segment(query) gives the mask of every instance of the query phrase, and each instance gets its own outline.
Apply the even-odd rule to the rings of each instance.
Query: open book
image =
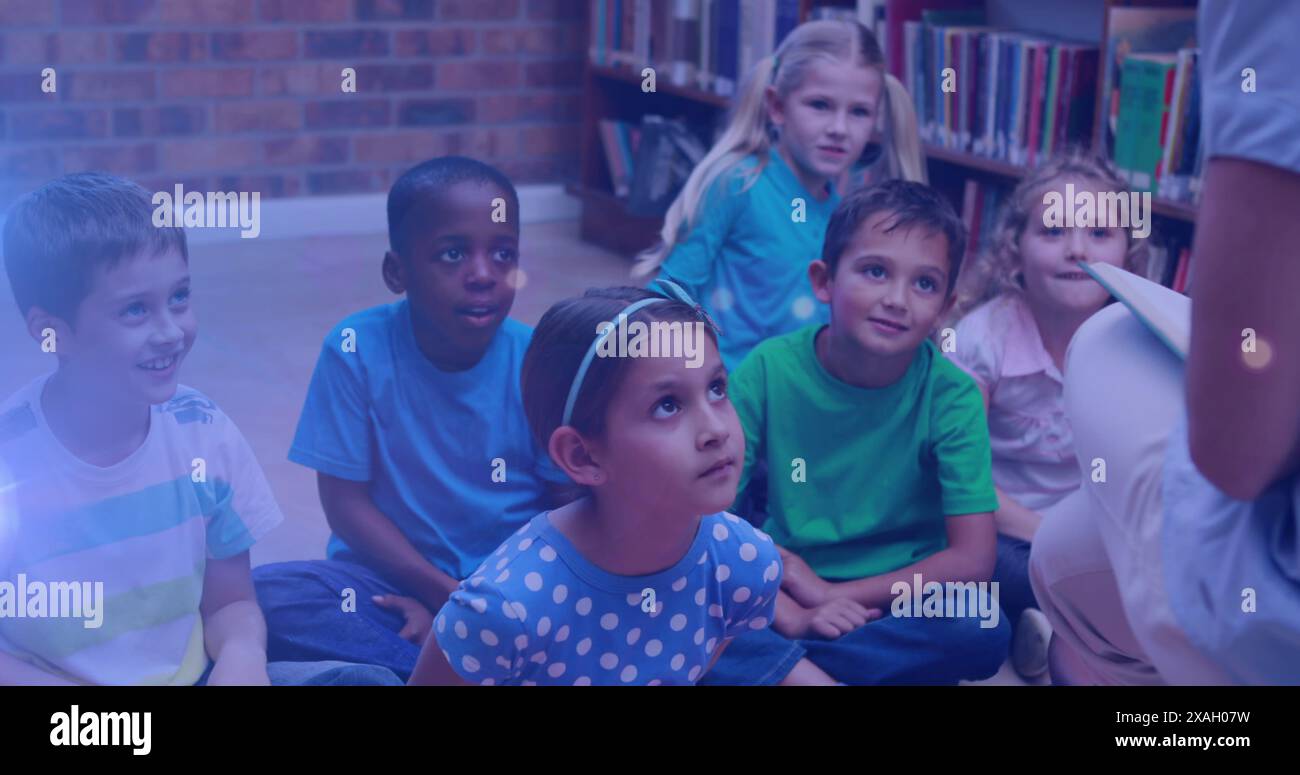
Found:
[[[1113,265],[1101,263],[1079,265],[1112,295],[1132,311],[1137,318],[1177,355],[1186,360],[1189,349],[1191,324],[1191,299],[1170,289]]]

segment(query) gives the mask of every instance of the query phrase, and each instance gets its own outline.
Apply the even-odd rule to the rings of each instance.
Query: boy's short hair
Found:
[[[895,216],[882,229],[888,233],[899,228],[909,229],[919,227],[947,237],[949,268],[947,293],[951,294],[955,287],[966,245],[966,228],[947,199],[926,184],[901,180],[890,180],[857,191],[844,198],[831,217],[823,244],[822,261],[827,264],[831,277],[835,275],[839,260],[862,224],[878,213],[887,212]]]
[[[188,250],[184,230],[179,227],[158,227],[154,225],[152,195],[140,185],[117,176],[93,172],[64,175],[21,198],[9,211],[3,234],[4,262],[16,303],[24,317],[35,305],[73,325],[79,305],[90,293],[95,270],[101,266],[112,269],[120,260],[142,254],[158,255],[175,248],[188,263]]]
[[[497,185],[509,195],[512,208],[510,215],[513,223],[518,226],[518,194],[513,184],[505,174],[491,165],[471,158],[459,156],[444,156],[425,161],[404,172],[393,185],[389,192],[387,200],[387,218],[390,249],[402,255],[401,228],[404,219],[419,202],[431,196],[435,196],[448,187],[466,181],[489,183]]]

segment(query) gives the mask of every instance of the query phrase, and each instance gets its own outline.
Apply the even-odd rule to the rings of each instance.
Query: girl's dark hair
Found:
[[[543,315],[534,332],[523,361],[521,377],[524,410],[535,439],[542,449],[548,449],[550,437],[562,423],[564,407],[574,376],[603,323],[617,322],[620,312],[633,303],[644,299],[664,297],[643,288],[629,287],[592,288],[583,295],[558,302]],[[604,433],[606,416],[612,396],[618,391],[631,360],[625,357],[607,358],[596,357],[592,360],[578,394],[569,425],[585,435],[598,436]],[[698,310],[681,301],[669,299],[639,309],[628,318],[627,323],[661,321],[691,323],[704,321]],[[713,329],[706,324],[705,329],[717,343]]]

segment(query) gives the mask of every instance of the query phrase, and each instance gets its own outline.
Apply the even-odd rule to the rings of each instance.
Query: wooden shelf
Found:
[[[655,244],[662,221],[629,215],[625,201],[611,194],[613,185],[603,152],[599,121],[606,119],[638,123],[643,115],[655,113],[680,118],[692,125],[715,126],[732,105],[733,97],[725,97],[694,86],[674,84],[668,78],[668,67],[657,66],[656,91],[647,95],[641,92],[642,66],[597,64],[588,59],[584,66],[582,116],[580,135],[581,158],[576,181],[566,186],[569,193],[582,201],[581,231],[583,239],[629,256]],[[924,151],[932,166],[931,183],[959,206],[965,180],[971,176],[1013,184],[1026,176],[1028,168],[1007,162],[985,158],[969,153],[926,144]],[[1152,197],[1152,211],[1170,231],[1189,230],[1195,225],[1197,205]],[[1029,8],[1036,11],[1028,15],[1040,20],[1046,17],[1036,10],[1042,0],[1001,0],[984,3],[1014,17],[1001,20],[1006,28],[1014,30]],[[1096,39],[1104,42],[1112,6],[1132,4],[1133,0],[1089,0],[1083,13],[1096,24]],[[807,19],[813,7],[827,5],[855,8],[855,0],[800,0],[800,19]],[[1188,6],[1194,0],[1139,0],[1142,6]],[[1097,147],[1103,112],[1097,109],[1092,130],[1093,146]],[[1099,73],[1095,105],[1102,105],[1106,97]],[[1039,30],[1058,37],[1072,37],[1061,30]]]
[[[924,152],[928,159],[962,167],[992,176],[1014,181],[1022,179],[1030,171],[1026,167],[999,160],[989,159],[970,153],[928,144],[924,144]],[[1156,215],[1190,223],[1195,221],[1197,213],[1197,206],[1191,203],[1169,200],[1152,196],[1152,209]]]
[[[655,94],[663,94],[673,96],[725,110],[730,106],[731,98],[722,96],[700,89],[671,83],[664,77],[667,68],[657,68]],[[593,64],[590,67],[590,73],[595,77],[606,81],[619,82],[634,86],[639,90],[643,81],[640,67],[633,68]]]
[[[580,236],[583,240],[623,255],[631,257],[657,243],[663,221],[662,217],[647,218],[627,212],[626,201],[609,191],[576,183],[568,183],[565,187],[566,193],[579,199],[583,203],[580,224]]]

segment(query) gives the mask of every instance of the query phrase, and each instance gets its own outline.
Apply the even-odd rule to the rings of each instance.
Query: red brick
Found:
[[[433,87],[433,67],[429,64],[416,64],[414,65],[361,65],[356,67],[357,79],[357,91],[363,93],[397,91],[428,90]]]
[[[577,157],[531,158],[526,157],[499,161],[493,163],[516,184],[532,182],[550,182],[563,178],[572,176],[572,172],[578,165]]]
[[[549,126],[527,127],[520,130],[520,142],[523,153],[528,156],[549,156],[559,154],[572,154],[577,152],[579,133],[576,126]]]
[[[0,148],[0,180],[7,177],[31,180],[43,183],[47,179],[57,175],[60,169],[58,155],[53,148],[44,148],[20,149],[5,153],[3,148]]]
[[[0,102],[58,102],[62,92],[67,86],[63,76],[56,76],[56,85],[57,91],[53,93],[46,93],[41,90],[43,80],[39,70],[33,68],[30,72],[19,74],[0,74]]]
[[[348,141],[345,137],[301,136],[264,141],[266,163],[268,166],[314,164],[333,164],[347,161]]]
[[[148,21],[154,17],[156,9],[155,0],[63,0],[61,22],[65,24],[130,24]],[[32,2],[33,5],[53,5],[53,3]]]
[[[222,32],[212,33],[212,54],[215,59],[224,60],[271,60],[295,58],[298,52],[297,32],[290,30],[260,30],[258,31]]]
[[[54,36],[34,33],[11,33],[0,36],[0,60],[8,64],[27,64],[44,66],[59,63]]]
[[[94,30],[61,30],[55,34],[55,50],[58,61],[63,65],[95,62],[106,62],[110,55],[109,37],[105,32]]]
[[[475,49],[475,32],[469,29],[439,28],[440,29],[396,30],[394,38],[396,55],[401,57],[418,56],[457,56],[473,53]]]
[[[305,126],[310,129],[363,128],[389,125],[391,121],[389,102],[384,99],[363,99],[355,97],[329,101],[308,103],[305,108]]]
[[[209,170],[225,171],[261,165],[263,145],[261,141],[246,139],[219,139],[205,138],[200,140],[168,141],[159,145],[161,167],[169,173],[184,173]]]
[[[433,0],[356,0],[356,12],[358,20],[365,21],[406,21],[429,20],[433,19]]]
[[[525,65],[525,85],[530,88],[559,86],[564,87],[577,88],[581,86],[582,70],[582,60],[572,59],[570,60],[557,60],[529,63]]]
[[[352,29],[350,30],[310,30],[305,33],[304,57],[315,58],[384,56],[390,52],[387,31],[372,29]]]
[[[405,126],[425,126],[469,123],[475,119],[475,103],[469,99],[420,99],[403,101],[398,108],[398,124]]]
[[[117,137],[134,137],[175,136],[196,135],[205,131],[207,123],[205,106],[199,105],[151,105],[146,107],[136,107],[118,108],[113,111],[113,134]]]
[[[581,105],[580,93],[562,94],[535,91],[526,93],[480,95],[476,100],[476,120],[485,124],[519,121],[571,121],[580,115]]]
[[[117,35],[115,41],[118,60],[126,62],[180,62],[203,61],[207,59],[207,38],[201,33],[173,32],[154,32],[150,33],[129,33]]]
[[[265,175],[231,175],[217,176],[214,180],[215,191],[259,192],[262,198],[294,196],[301,192],[301,180],[297,174],[269,174]]]
[[[371,134],[360,136],[355,140],[355,161],[359,163],[377,163],[416,162],[433,157],[448,154],[447,138],[426,131],[414,132]]]
[[[170,71],[165,70],[160,73],[161,95],[166,98],[202,97],[225,97],[248,96],[252,95],[253,71],[248,68],[228,68],[209,70],[185,69]]]
[[[554,120],[564,122],[574,122],[581,116],[582,93],[551,93],[534,91],[520,96],[520,120]]]
[[[442,135],[446,148],[445,153],[463,155],[484,159],[514,156],[518,150],[518,131],[513,129],[500,128],[451,131]]]
[[[201,175],[187,175],[183,176],[173,175],[165,171],[156,177],[145,177],[136,179],[139,184],[149,192],[156,192],[165,191],[169,193],[173,193],[177,185],[181,185],[184,191],[190,191],[205,192],[214,190],[210,179]]]
[[[488,29],[481,32],[481,46],[485,53],[494,55],[505,54],[509,55],[528,54],[543,55],[582,54],[585,42],[582,35],[582,29],[578,26],[550,26]]]
[[[508,89],[517,88],[520,84],[520,68],[518,62],[507,60],[476,60],[464,61],[438,62],[435,76],[435,86],[440,91],[495,89]]]
[[[70,87],[60,83],[59,90],[67,88],[71,98],[76,101],[123,101],[152,99],[155,94],[155,79],[152,71],[108,71],[81,71],[67,75],[66,79],[70,81]],[[66,77],[60,76],[60,82]]]
[[[13,141],[81,140],[107,137],[108,113],[101,109],[79,109],[67,107],[60,107],[55,109],[45,109],[11,112],[12,128],[10,136]]]
[[[351,20],[351,0],[260,0],[258,19],[271,22],[339,22]]]
[[[342,78],[340,74],[343,65],[295,64],[284,66],[270,66],[259,69],[257,73],[257,94],[265,96],[306,95],[316,95],[340,93]]]
[[[467,20],[514,19],[518,17],[520,9],[519,0],[440,0],[437,9],[438,20]]]
[[[553,20],[576,21],[584,18],[586,11],[586,0],[528,0],[527,17],[534,20]]]
[[[68,172],[95,170],[130,176],[153,171],[157,168],[156,149],[152,144],[131,146],[104,146],[64,147],[62,151],[63,171]]]
[[[251,22],[253,17],[253,0],[159,0],[159,18],[166,23],[186,24],[190,25],[235,24]]]
[[[41,24],[51,24],[55,21],[54,16],[55,7],[53,2],[35,2],[31,0],[0,0],[0,25]]]
[[[285,101],[229,101],[216,104],[214,110],[214,131],[225,134],[246,132],[299,130],[302,126],[302,108],[297,102]]]
[[[336,170],[338,171],[314,172],[305,175],[308,193],[322,195],[378,191],[386,189],[385,180],[378,170]]]

